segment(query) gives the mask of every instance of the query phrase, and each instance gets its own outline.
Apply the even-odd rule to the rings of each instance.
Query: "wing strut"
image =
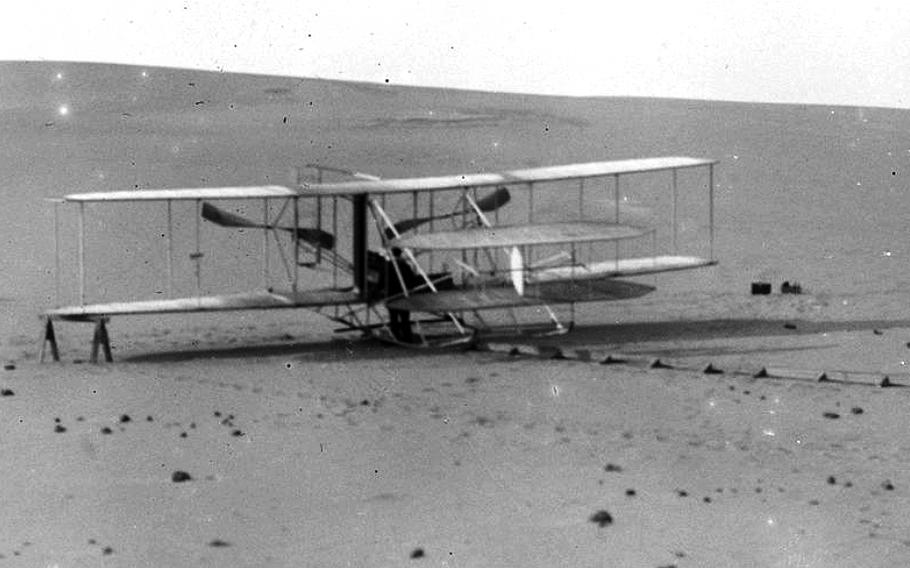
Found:
[[[404,254],[412,264],[427,286],[434,293],[438,291],[435,285],[417,261],[410,249],[406,248],[402,250]],[[391,229],[395,239],[400,236],[397,230],[383,209],[375,199],[369,199],[370,203],[377,217],[381,219],[388,229]],[[464,335],[466,331],[464,327],[453,313],[447,313],[447,315],[453,323],[460,334]],[[392,262],[406,296],[407,294],[407,286],[394,259],[393,258]],[[384,231],[379,232],[384,235]]]
[[[525,275],[524,262],[519,247],[513,247],[509,252],[510,264],[510,276],[514,287],[519,296],[524,296]],[[487,218],[481,209],[471,196],[466,192],[463,197],[474,210],[479,220],[484,226],[488,227],[492,226]],[[556,333],[566,333],[566,328],[559,320],[552,308],[547,304],[542,304],[548,315],[555,325],[556,329]],[[531,190],[533,191],[533,184],[529,184]],[[515,317],[513,312],[512,316]]]

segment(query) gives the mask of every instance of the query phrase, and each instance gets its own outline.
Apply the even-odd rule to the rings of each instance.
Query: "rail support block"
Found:
[[[93,336],[90,360],[93,363],[98,363],[99,348],[103,349],[105,360],[107,362],[113,362],[108,332],[106,325],[109,318],[104,317],[96,319],[96,322]]]
[[[44,363],[46,350],[49,343],[52,358],[56,362],[60,361],[59,351],[52,320],[49,316],[45,320],[45,327],[39,355],[39,363]]]

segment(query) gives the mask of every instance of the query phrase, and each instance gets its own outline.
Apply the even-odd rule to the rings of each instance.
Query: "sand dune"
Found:
[[[0,559],[10,565],[289,566],[554,566],[901,566],[909,560],[907,427],[901,419],[909,389],[702,374],[694,371],[517,358],[495,353],[426,353],[398,350],[332,332],[333,326],[313,314],[281,313],[114,319],[112,326],[116,365],[73,364],[87,357],[90,328],[60,325],[65,365],[37,365],[38,311],[54,303],[52,213],[41,200],[71,191],[286,182],[289,166],[319,161],[390,177],[475,171],[649,155],[682,154],[718,157],[718,268],[658,278],[659,292],[632,302],[591,306],[559,345],[658,358],[698,369],[711,362],[724,369],[769,365],[903,375],[910,353],[905,182],[910,114],[899,110],[661,100],[539,97],[94,64],[0,63],[0,115],[6,136],[0,148],[4,257],[0,279],[0,319],[3,519]],[[128,210],[91,212],[89,262],[101,277],[92,294],[156,293],[161,275],[146,267],[160,262],[160,214]],[[239,251],[234,271],[215,264],[203,277],[210,288],[254,285],[255,241],[209,233],[213,257]],[[802,282],[803,295],[749,296],[749,283],[758,279]],[[646,191],[629,204],[646,214],[652,196]],[[556,341],[511,337],[538,345]]]

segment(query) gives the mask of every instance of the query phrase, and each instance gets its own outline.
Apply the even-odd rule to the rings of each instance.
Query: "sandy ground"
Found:
[[[447,566],[731,566],[899,566],[910,560],[906,424],[900,417],[909,397],[908,390],[709,375],[574,362],[529,360],[488,353],[420,354],[364,343],[339,342],[275,347],[268,357],[226,351],[209,358],[182,358],[174,354],[111,366],[31,364],[3,373],[3,426],[2,501],[7,522],[0,554],[17,565],[232,566],[397,566],[412,563]],[[604,510],[612,521],[602,527],[591,519]],[[192,480],[173,482],[176,471],[188,472]]]
[[[904,416],[910,389],[872,386],[884,373],[906,383],[910,321],[903,181],[910,117],[903,111],[642,100],[557,99],[154,70],[162,82],[137,87],[138,68],[5,63],[0,90],[4,126],[16,135],[0,147],[0,179],[7,202],[0,231],[8,250],[0,280],[0,349],[7,369],[0,371],[0,566],[902,566],[910,563],[908,426]],[[115,365],[77,364],[88,357],[89,327],[69,323],[58,326],[65,364],[37,364],[37,311],[53,303],[51,218],[39,200],[69,191],[260,182],[280,178],[302,156],[391,176],[466,171],[657,154],[704,154],[724,160],[718,176],[719,267],[693,275],[661,277],[659,291],[643,300],[582,310],[572,335],[511,340],[661,358],[694,370],[651,370],[636,366],[515,358],[499,353],[408,352],[336,334],[316,315],[283,313],[114,319]],[[863,385],[700,374],[708,362],[728,370],[778,366],[811,373],[846,369]],[[117,243],[101,250],[120,271],[100,285],[139,289],[145,282],[126,268],[160,258],[148,249]],[[89,229],[120,231],[142,243],[159,225],[102,215]],[[748,284],[755,279],[802,281],[806,294],[749,297]],[[233,272],[205,274],[221,284],[237,284]],[[66,89],[52,80],[59,66],[72,81]]]

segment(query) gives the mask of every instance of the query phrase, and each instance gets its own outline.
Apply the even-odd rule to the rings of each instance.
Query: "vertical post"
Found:
[[[201,263],[202,259],[201,244],[201,200],[196,198],[195,203],[195,252],[192,256],[195,262],[196,289],[197,297],[201,297],[202,293],[201,282]]]
[[[714,261],[714,235],[715,231],[714,226],[714,165],[712,162],[709,166],[709,232],[710,245],[709,256],[710,260]]]
[[[618,226],[620,218],[620,179],[619,174],[614,174],[614,221]],[[614,244],[614,251],[617,267],[618,270],[619,250],[619,241],[617,240]]]
[[[584,220],[585,215],[584,214],[584,178],[580,178],[579,183],[579,220]]]
[[[335,247],[333,251],[333,272],[332,277],[333,289],[338,290],[338,283],[339,259],[336,253],[337,253],[338,217],[338,196],[332,196],[332,233],[336,238]],[[337,319],[339,312],[339,307],[337,303],[333,307],[334,315]]]
[[[614,174],[614,222],[619,225],[620,211],[620,189],[619,174]]]
[[[174,285],[173,281],[174,275],[173,271],[174,265],[173,230],[172,215],[172,200],[166,200],[167,226],[167,265],[168,293],[169,297],[174,297]]]
[[[60,272],[60,249],[59,226],[59,209],[60,201],[54,201],[54,240],[55,262],[54,274],[55,282],[55,305],[57,306],[61,305],[60,282],[61,277]]]
[[[80,305],[85,305],[85,245],[84,206],[84,202],[79,202],[79,238],[78,243],[79,265],[79,283]]]
[[[322,197],[317,195],[317,205],[316,209],[317,223],[317,229],[321,231],[322,229]],[[322,257],[322,248],[317,242],[316,253],[316,257],[315,261],[317,265],[321,263]]]
[[[293,197],[294,203],[293,215],[294,237],[293,244],[294,242],[294,269],[292,285],[292,290],[295,295],[298,289],[299,255],[299,197]]]
[[[338,231],[338,214],[337,210],[338,206],[338,196],[332,196],[332,208],[333,212],[332,223],[332,234],[337,237]],[[333,288],[338,288],[338,271],[339,269],[336,255],[336,260],[333,264]],[[336,242],[336,248],[337,246],[337,240]]]
[[[466,206],[471,206],[472,203],[476,205],[477,199],[477,188],[473,187],[471,190],[471,201],[466,203]],[[475,268],[478,268],[478,263],[479,249],[475,248],[473,252],[473,257],[472,261]],[[478,217],[477,221],[478,225],[482,225],[482,221]]]
[[[571,269],[570,273],[572,282],[574,283],[577,263],[576,260],[576,243],[571,243],[570,255]]]
[[[534,186],[533,182],[528,182],[529,196],[529,202],[528,223],[532,225],[534,218],[534,209],[535,205],[534,200]],[[532,256],[533,254],[533,248],[529,249],[531,250],[525,249],[524,261],[526,266],[532,265],[534,261]]]
[[[269,287],[269,249],[268,245],[269,241],[269,222],[270,204],[268,198],[263,198],[263,240],[262,244],[263,266],[263,286],[267,291]]]
[[[672,209],[673,239],[673,246],[674,254],[678,254],[678,194],[677,173],[677,169],[672,169],[672,192],[673,196]]]
[[[528,182],[529,194],[529,201],[528,224],[533,223],[534,215],[534,186],[533,182]]]
[[[367,278],[367,249],[368,245],[367,222],[367,214],[368,198],[367,194],[356,194],[351,197],[353,231],[352,254],[354,278],[354,285],[360,293],[362,301],[368,301]]]
[[[429,193],[429,232],[434,233],[435,200],[435,192],[431,191]],[[434,252],[430,250],[429,257],[429,271],[431,274],[434,270]]]
[[[467,229],[467,210],[468,206],[467,197],[468,188],[463,186],[460,200],[459,198],[458,206],[462,207],[461,214],[461,229]],[[467,251],[463,249],[461,253],[462,262],[467,264]]]

